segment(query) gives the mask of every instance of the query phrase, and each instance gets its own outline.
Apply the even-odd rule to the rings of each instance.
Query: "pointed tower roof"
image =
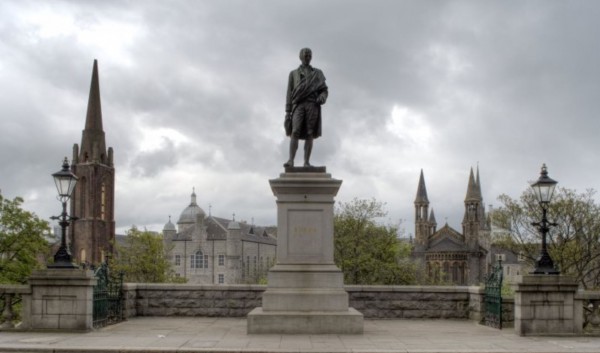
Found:
[[[478,184],[475,179],[474,175],[473,168],[471,168],[470,173],[465,202],[472,201],[480,201],[481,199],[481,193],[478,187]]]
[[[417,193],[414,203],[416,204],[420,204],[424,203],[429,204],[424,178],[423,170],[421,169]]]
[[[480,200],[482,200],[482,196],[481,187],[479,171],[479,167],[477,164],[476,178],[477,192],[479,196]]]
[[[430,212],[429,218],[428,221],[432,224],[438,225],[437,224],[435,217],[433,207]]]
[[[100,94],[98,68],[97,60],[94,60],[92,76],[89,95],[86,119],[85,128],[83,131],[80,154],[80,160],[85,162],[94,159],[100,160],[101,162],[106,161],[106,152],[105,137],[102,124],[102,116]]]

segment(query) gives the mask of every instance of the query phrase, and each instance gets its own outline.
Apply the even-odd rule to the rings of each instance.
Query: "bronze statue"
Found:
[[[290,72],[289,76],[285,108],[286,112],[284,125],[286,130],[286,135],[290,136],[289,159],[284,165],[284,167],[293,167],[295,155],[298,148],[299,140],[301,139],[305,140],[304,149],[304,167],[310,167],[310,157],[312,150],[313,140],[321,136],[321,105],[325,103],[328,96],[328,88],[325,82],[325,77],[322,71],[311,66],[312,52],[310,48],[303,48],[300,52],[300,59],[302,63],[299,68]]]

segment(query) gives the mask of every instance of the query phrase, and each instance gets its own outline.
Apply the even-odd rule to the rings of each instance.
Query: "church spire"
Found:
[[[429,223],[431,223],[433,225],[437,225],[436,219],[435,217],[433,207],[430,212],[429,219]]]
[[[424,178],[423,170],[421,169],[420,177],[419,180],[417,193],[416,198],[414,202],[416,204],[429,204]]]
[[[479,171],[479,165],[477,165],[476,178],[477,192],[479,196],[480,200],[482,200],[482,196],[481,187]]]
[[[88,103],[85,127],[83,131],[79,160],[83,162],[90,162],[95,161],[103,164],[107,164],[105,137],[102,124],[102,116],[100,94],[98,68],[97,60],[94,60]]]
[[[479,185],[474,176],[473,168],[471,168],[470,173],[465,202],[474,201],[480,201],[481,199],[481,192],[478,185]]]

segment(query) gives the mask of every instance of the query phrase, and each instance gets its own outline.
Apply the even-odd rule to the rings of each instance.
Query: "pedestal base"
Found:
[[[515,332],[521,336],[560,335],[577,335],[582,333],[583,325],[582,311],[579,307],[575,307],[577,303],[575,296],[578,286],[575,280],[567,276],[555,275],[524,275],[515,292]]]
[[[257,307],[247,315],[247,330],[248,334],[263,334],[267,333],[278,334],[363,334],[363,315],[353,308],[343,311],[313,311],[309,312],[303,311],[269,311],[265,312],[262,307]]]
[[[247,333],[252,334],[363,334],[363,315],[349,306],[349,297],[344,288],[342,271],[335,265],[333,256],[334,250],[333,234],[334,200],[342,181],[331,178],[330,174],[324,173],[325,168],[308,167],[306,168],[288,168],[278,179],[270,180],[271,188],[277,198],[278,229],[277,250],[277,263],[268,272],[268,287],[262,297],[262,306],[249,313],[247,317]]]
[[[93,288],[97,281],[92,271],[64,268],[52,268],[43,270],[35,270],[29,278],[31,290],[31,295],[23,298],[23,329],[62,331],[68,332],[79,331],[89,331],[93,329]]]

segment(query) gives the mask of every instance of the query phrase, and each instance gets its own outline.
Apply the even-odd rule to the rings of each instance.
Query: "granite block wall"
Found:
[[[205,316],[228,317],[244,317],[253,309],[262,305],[262,294],[267,287],[263,285],[200,285],[178,284],[125,284],[125,317],[144,316]],[[478,287],[412,286],[345,286],[349,296],[350,306],[363,313],[365,318],[444,319],[468,319],[479,322],[483,308],[483,291]],[[509,300],[504,303],[504,321],[512,320],[513,303]]]

